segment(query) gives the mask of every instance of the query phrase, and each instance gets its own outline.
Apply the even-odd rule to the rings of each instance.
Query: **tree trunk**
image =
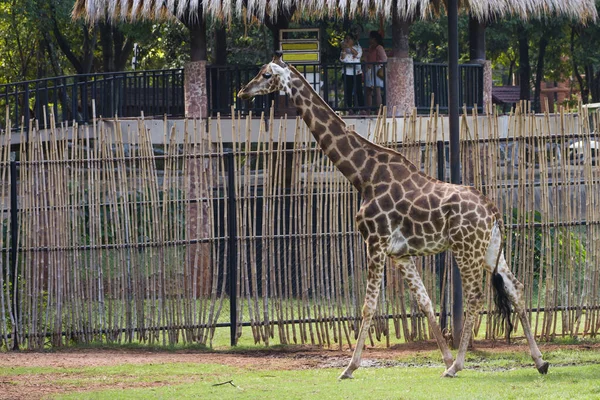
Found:
[[[219,83],[226,82],[228,78],[227,74],[224,70],[218,69],[210,69],[207,71],[211,74],[209,78],[211,88],[210,92],[212,107],[214,109],[225,111],[230,107],[228,92],[228,85]],[[218,22],[214,32],[214,42],[212,56],[214,66],[223,66],[227,64],[227,34],[226,25]]]
[[[218,23],[215,28],[214,35],[214,41],[213,52],[212,56],[214,64],[219,65],[227,65],[227,33],[226,26],[222,23]]]
[[[485,32],[486,24],[485,22],[481,22],[474,18],[470,16],[469,19],[469,44],[470,60],[477,60],[481,61],[486,59],[485,42]]]
[[[530,83],[531,69],[529,57],[529,36],[525,26],[521,26],[518,39],[519,45],[519,73],[520,95],[520,99],[526,101],[530,100]]]
[[[543,80],[544,74],[544,62],[545,54],[548,43],[547,35],[542,35],[539,42],[539,50],[536,68],[536,75],[534,89],[534,99],[533,106],[536,112],[541,112],[541,84]]]
[[[203,14],[202,8],[200,7],[196,16],[189,13],[182,18],[181,21],[189,30],[190,34],[190,61],[207,61],[207,42],[206,23]]]
[[[507,76],[506,86],[510,86],[512,82],[512,76],[515,65],[515,61],[513,60],[511,60],[509,65],[508,78]]]
[[[96,47],[97,37],[97,25],[90,31],[85,24],[83,28],[84,34],[83,54],[81,63],[82,67],[82,73],[86,74],[91,73],[94,59],[94,52]]]
[[[191,52],[190,57],[191,61],[207,61],[207,48],[206,27],[206,23],[201,19],[188,26],[190,33],[190,40]]]
[[[114,59],[114,63],[115,71],[124,71],[128,61],[133,52],[134,41],[129,38],[125,38],[123,31],[118,27],[114,26],[113,29],[113,37]]]
[[[600,71],[594,73],[594,67],[592,66],[589,68],[590,74],[592,77],[590,84],[590,88],[591,98],[592,103],[600,102]]]
[[[409,39],[410,27],[413,21],[399,17],[396,8],[397,6],[395,1],[394,3],[394,8],[392,14],[392,56],[398,58],[408,58],[409,54]]]
[[[575,39],[577,27],[573,25],[571,29],[570,44],[570,58],[572,62],[573,69],[573,73],[575,76],[578,83],[581,95],[582,103],[587,104],[589,100],[589,86],[586,85],[586,82],[579,71],[579,66],[577,63],[575,55]]]
[[[65,75],[62,67],[60,64],[58,55],[53,42],[48,31],[44,31],[43,33],[44,40],[43,42],[50,60],[50,62],[54,76],[61,76]]]
[[[112,34],[112,27],[110,22],[99,22],[100,43],[102,48],[103,64],[103,72],[110,72],[115,71],[115,65]]]

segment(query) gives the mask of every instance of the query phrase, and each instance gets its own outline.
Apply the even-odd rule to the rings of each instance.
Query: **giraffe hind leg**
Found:
[[[497,291],[496,294],[500,299],[500,303],[507,303],[501,299],[508,297],[513,305],[520,319],[530,349],[530,353],[538,370],[542,374],[546,374],[549,367],[549,363],[543,360],[541,353],[534,338],[527,315],[523,298],[523,286],[513,275],[508,266],[501,248],[501,239],[499,230],[496,225],[492,232],[492,236],[486,256],[486,263],[489,271],[493,274],[492,281]],[[498,261],[497,272],[495,272],[496,265]]]
[[[546,374],[549,367],[549,363],[543,360],[542,355],[538,347],[531,329],[524,303],[523,296],[523,286],[513,275],[508,269],[499,269],[498,274],[501,278],[494,278],[499,281],[501,279],[504,284],[505,293],[510,299],[521,322],[522,327],[530,348],[530,353],[540,374]]]

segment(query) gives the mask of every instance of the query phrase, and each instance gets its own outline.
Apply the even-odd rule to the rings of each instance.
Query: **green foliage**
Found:
[[[40,39],[39,31],[35,27],[35,16],[31,15],[31,11],[26,1],[2,1],[0,4],[0,32],[2,32],[0,43],[0,77],[0,84],[21,80],[35,78],[36,68],[41,67],[38,62],[44,64],[45,59],[37,60],[40,49],[39,43]]]
[[[418,62],[431,63],[447,63],[448,57],[448,31],[447,18],[443,16],[438,20],[416,21],[411,25],[409,37],[410,52],[412,57]],[[468,17],[465,15],[459,15],[459,62],[467,62],[469,57],[468,38]]]
[[[138,69],[181,68],[190,56],[190,42],[188,29],[176,21],[161,23],[141,22],[136,24],[115,22],[108,26],[106,20],[92,25],[82,20],[72,21],[71,16],[74,0],[12,0],[0,2],[0,55],[0,83],[85,72],[100,72],[112,68],[131,69],[133,42],[139,45]],[[574,75],[584,101],[600,101],[600,49],[595,45],[600,38],[600,28],[593,24],[583,25],[563,18],[549,18],[525,22],[517,18],[507,17],[490,22],[486,31],[487,58],[492,61],[495,84],[508,84],[519,67],[518,34],[524,32],[529,36],[529,55],[532,75],[526,86],[535,81],[536,63],[544,62],[543,79],[549,81],[563,81]],[[226,26],[227,49],[214,49],[214,33],[218,26],[214,21],[208,21],[207,40],[209,63],[213,56],[213,51],[226,51],[228,64],[260,64],[270,57],[273,47],[273,35],[267,24],[234,20]],[[410,33],[410,52],[416,62],[447,62],[447,18],[442,14],[438,19],[413,22]],[[321,58],[323,62],[335,62],[338,58],[340,41],[347,30],[357,30],[363,40],[369,30],[380,28],[377,20],[361,17],[351,20],[339,18],[322,20],[306,19],[300,22],[291,23],[290,27],[319,27],[324,35]],[[460,14],[459,19],[459,51],[461,62],[468,62],[468,14]],[[544,58],[538,57],[541,46],[545,48]],[[387,30],[389,39],[390,29],[388,20]]]
[[[273,44],[273,40],[271,32],[264,24],[254,24],[245,28],[240,22],[230,24],[227,28],[227,62],[230,64],[243,64],[247,65],[264,64],[266,60],[270,59],[272,55]]]
[[[575,77],[581,91],[581,95],[583,103],[600,101],[600,50],[597,45],[600,38],[600,26],[593,24],[584,25],[572,23],[569,26],[570,50],[569,55],[573,70],[572,72]]]
[[[584,265],[587,255],[584,241],[580,235],[572,228],[556,226],[551,226],[547,229],[547,233],[540,227],[513,229],[511,239],[513,243],[512,248],[524,248],[527,246],[519,246],[519,243],[529,243],[533,242],[534,260],[534,273],[536,277],[539,276],[543,263],[545,268],[549,265],[562,260],[549,260],[545,258],[545,246],[544,239],[546,234],[558,242],[561,254],[569,253],[572,265]],[[533,225],[542,223],[542,214],[538,211],[534,211],[525,215],[519,215],[518,209],[514,208],[512,214],[512,221],[507,221],[505,215],[505,224],[510,223],[514,224]],[[510,256],[513,258],[513,265],[516,261],[515,257],[523,256],[514,253]]]
[[[190,51],[190,43],[188,29],[182,24],[173,20],[172,22],[156,23],[149,26],[143,25],[137,27],[136,32],[140,34],[137,42],[139,46],[139,64],[137,68],[141,70],[147,69],[176,68],[182,68],[189,59]],[[131,25],[123,24],[124,31],[131,29]],[[147,36],[143,39],[140,37],[143,32]]]
[[[508,85],[512,83],[512,74],[515,73],[518,66],[519,55],[518,40],[518,33],[519,29],[527,29],[521,20],[516,18],[506,19],[495,21],[488,26],[486,30],[486,49],[487,57],[491,60],[494,84],[499,85]]]

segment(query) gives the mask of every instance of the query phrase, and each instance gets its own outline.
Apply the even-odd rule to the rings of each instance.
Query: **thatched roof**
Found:
[[[73,12],[75,18],[83,17],[92,21],[107,18],[117,20],[138,20],[142,19],[161,20],[174,16],[180,19],[190,11],[193,15],[198,13],[199,7],[204,6],[203,15],[226,20],[248,16],[255,16],[262,20],[273,19],[282,11],[289,11],[293,4],[298,12],[305,16],[320,17],[371,15],[380,15],[388,19],[391,15],[394,1],[398,4],[397,10],[401,17],[414,18],[428,18],[438,13],[444,5],[442,0],[268,0],[102,0],[77,0]],[[560,15],[583,21],[595,20],[597,16],[594,0],[459,0],[460,7],[469,11],[471,15],[480,20],[491,19],[515,14],[525,19],[542,17],[546,15]]]

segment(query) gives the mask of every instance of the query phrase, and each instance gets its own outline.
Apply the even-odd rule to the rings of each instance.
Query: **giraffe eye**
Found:
[[[272,74],[268,73],[264,73],[263,76],[264,78],[268,80],[269,79],[272,77]]]

